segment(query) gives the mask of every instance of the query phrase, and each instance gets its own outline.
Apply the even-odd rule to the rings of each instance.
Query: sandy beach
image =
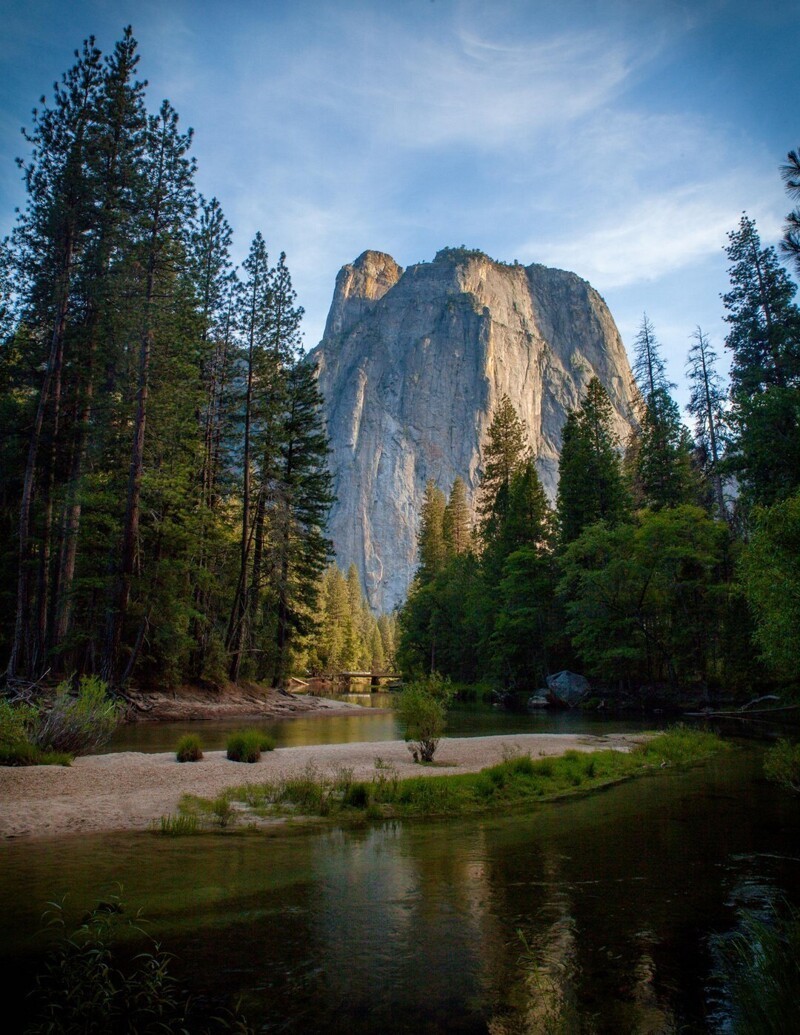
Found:
[[[260,763],[246,764],[228,761],[223,751],[209,751],[199,763],[177,763],[174,753],[147,753],[127,752],[76,758],[71,767],[0,767],[0,839],[76,836],[89,832],[142,831],[165,814],[176,813],[181,796],[186,792],[212,798],[228,787],[300,775],[313,766],[320,775],[332,775],[344,768],[353,770],[354,779],[369,779],[376,774],[376,758],[395,767],[400,777],[443,775],[449,773],[476,771],[498,762],[510,753],[529,754],[533,757],[561,754],[570,749],[586,751],[608,749],[627,750],[642,738],[618,733],[605,736],[522,734],[517,735],[442,739],[434,766],[415,765],[403,740],[282,748],[263,754]]]

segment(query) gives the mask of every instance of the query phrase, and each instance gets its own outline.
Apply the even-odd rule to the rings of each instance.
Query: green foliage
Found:
[[[797,1025],[797,1005],[800,994],[800,913],[788,904],[783,910],[773,909],[768,917],[761,917],[754,913],[746,914],[737,930],[725,946],[726,967],[731,993],[732,1031],[737,1035],[782,1035],[795,1029]]]
[[[625,518],[630,510],[630,500],[623,481],[620,457],[612,423],[613,412],[609,398],[595,376],[589,383],[581,408],[569,413],[563,431],[562,448],[559,460],[559,475],[557,509],[560,542],[567,546],[589,525],[601,520],[612,526]]]
[[[563,576],[558,588],[568,617],[568,629],[575,647],[591,673],[606,678],[625,678],[633,683],[664,681],[673,687],[705,679],[712,670],[715,643],[721,632],[722,605],[720,583],[727,532],[724,526],[712,521],[700,508],[686,506],[654,512],[642,511],[634,524],[624,524],[610,529],[602,523],[588,527],[559,560]]]
[[[195,1010],[170,972],[172,957],[144,932],[142,916],[126,917],[124,905],[118,895],[113,895],[93,909],[76,930],[68,931],[62,903],[54,903],[46,918],[48,934],[58,937],[37,977],[33,998],[34,1017],[25,1030],[28,1035],[58,1032],[67,1035],[107,1035],[110,1031],[134,1035],[194,1031],[201,1033],[250,1030],[237,1012],[222,1010],[216,1017]],[[115,944],[125,935],[148,941],[149,946],[124,965]]]
[[[199,833],[200,827],[197,816],[189,814],[170,815],[162,815],[158,822],[152,824],[150,829],[154,832],[167,836],[183,836]]]
[[[449,682],[434,674],[424,679],[406,684],[399,697],[397,705],[398,717],[405,727],[405,739],[413,744],[410,748],[416,761],[427,763],[432,761],[440,739],[445,729],[447,704],[451,696],[451,688]]]
[[[308,815],[345,820],[354,813],[371,817],[452,815],[521,807],[673,766],[687,766],[704,761],[728,746],[713,734],[681,727],[653,736],[630,751],[568,751],[564,755],[534,759],[527,755],[512,755],[499,764],[475,773],[438,776],[423,776],[400,780],[393,768],[376,759],[376,774],[371,781],[354,782],[348,771],[331,778],[320,775],[312,765],[301,778],[247,786],[227,792],[229,799],[239,801],[257,815]],[[208,814],[213,803],[196,801],[194,806]]]
[[[79,681],[77,694],[72,694],[72,680],[66,680],[57,687],[51,707],[38,713],[31,735],[32,742],[43,751],[67,752],[76,755],[85,754],[106,745],[122,720],[121,706],[109,696],[107,686],[102,680],[93,676],[82,676]]]
[[[201,741],[199,735],[195,734],[187,734],[182,737],[179,742],[176,751],[176,758],[178,762],[193,762],[201,760],[203,756]]]
[[[743,215],[737,230],[730,233],[728,247],[730,290],[723,297],[729,329],[725,345],[732,351],[731,380],[731,405],[727,418],[730,431],[729,465],[743,485],[747,502],[768,505],[789,497],[800,485],[800,311],[793,300],[797,288],[780,265],[774,249],[762,247],[754,221]]]
[[[786,740],[781,740],[765,753],[764,762],[764,772],[767,779],[796,794],[800,794],[800,744],[790,742]]]
[[[767,509],[757,509],[754,515],[755,527],[752,537],[740,555],[738,569],[743,590],[756,622],[755,637],[766,661],[775,672],[791,680],[796,676],[797,666],[796,646],[800,639],[800,491],[792,497]]]
[[[253,763],[260,761],[262,752],[275,750],[275,742],[272,737],[255,728],[232,733],[227,739],[227,758],[231,761]]]
[[[23,704],[13,704],[6,700],[0,700],[0,765],[6,766],[57,765],[70,766],[73,756],[66,751],[44,751],[31,741],[32,733],[36,727],[39,712],[34,706]]]

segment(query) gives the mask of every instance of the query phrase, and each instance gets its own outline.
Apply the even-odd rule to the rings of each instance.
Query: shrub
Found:
[[[397,708],[400,719],[406,726],[405,739],[411,743],[409,747],[416,761],[431,762],[446,725],[446,707],[452,695],[451,687],[449,682],[434,674],[426,679],[410,683],[405,688],[400,695]]]
[[[233,733],[227,740],[227,759],[238,762],[254,763],[259,761],[262,751],[272,751],[276,745],[274,739],[267,734],[256,729],[249,729]]]
[[[0,766],[61,765],[69,766],[73,757],[65,752],[43,752],[29,738],[37,716],[36,709],[29,705],[13,705],[7,701],[0,701]]]
[[[178,744],[176,752],[176,758],[178,762],[192,762],[202,760],[203,754],[200,738],[197,734],[187,734],[181,738]]]
[[[32,742],[43,751],[68,752],[75,755],[85,754],[107,744],[120,723],[122,716],[120,706],[109,696],[107,684],[95,676],[83,676],[80,680],[77,695],[71,693],[71,680],[66,680],[57,687],[52,705],[48,711],[41,711],[34,722],[31,737]]]
[[[764,773],[768,780],[775,782],[796,794],[800,794],[800,744],[792,744],[785,740],[781,740],[765,753],[764,764]]]

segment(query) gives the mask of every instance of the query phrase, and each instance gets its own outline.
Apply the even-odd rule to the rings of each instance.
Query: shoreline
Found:
[[[352,771],[354,780],[369,780],[376,774],[376,759],[395,768],[400,778],[475,772],[497,763],[510,754],[529,754],[534,758],[561,755],[567,751],[628,750],[642,741],[642,734],[608,734],[603,736],[571,734],[517,734],[464,738],[442,738],[432,766],[414,764],[405,741],[381,741],[280,748],[263,754],[259,763],[229,762],[224,751],[208,751],[198,763],[177,763],[174,752],[152,753],[128,752],[77,757],[71,766],[0,767],[0,839],[6,842],[120,832],[145,832],[163,816],[176,813],[183,793],[213,798],[229,787],[301,776],[312,768],[318,775],[333,775],[344,768]]]

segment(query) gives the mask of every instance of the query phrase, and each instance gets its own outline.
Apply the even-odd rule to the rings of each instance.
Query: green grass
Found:
[[[227,742],[227,758],[232,761],[248,763],[259,762],[262,752],[274,750],[275,742],[273,738],[267,734],[256,729],[247,729],[242,731],[238,731],[230,735]]]
[[[195,762],[203,759],[203,755],[202,746],[200,738],[197,734],[186,734],[179,740],[176,752],[176,758],[178,762]]]
[[[341,821],[380,818],[456,815],[510,810],[602,787],[619,781],[673,767],[683,767],[703,761],[729,746],[715,735],[678,726],[651,739],[629,752],[609,750],[586,752],[571,750],[560,756],[535,759],[527,755],[518,755],[477,773],[419,777],[400,780],[393,768],[376,759],[376,770],[372,780],[354,781],[351,770],[343,769],[332,777],[323,776],[311,765],[300,778],[247,785],[224,792],[227,803],[239,802],[240,812],[252,818],[282,816],[334,818]],[[185,813],[207,819],[213,814],[214,802],[187,796],[181,805]]]
[[[782,910],[775,909],[765,919],[749,913],[727,947],[727,968],[732,994],[732,1029],[735,1035],[774,1035],[797,1030],[798,1004],[800,997],[800,912],[787,904]]]

